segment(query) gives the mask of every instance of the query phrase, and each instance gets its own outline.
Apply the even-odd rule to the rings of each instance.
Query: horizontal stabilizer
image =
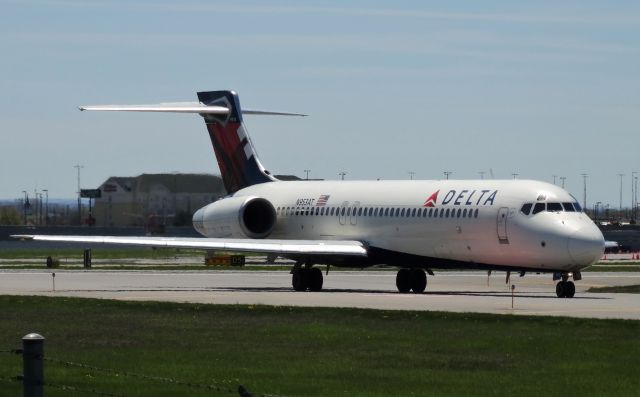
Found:
[[[228,108],[221,106],[207,106],[197,102],[181,102],[179,103],[167,103],[143,105],[101,105],[81,106],[78,108],[82,111],[118,111],[141,112],[157,112],[180,113],[213,114],[219,114],[223,115],[231,112]]]
[[[175,103],[166,103],[142,105],[97,105],[79,106],[79,110],[84,111],[113,111],[136,112],[153,112],[176,113],[186,113],[205,114],[224,115],[230,113],[230,109],[223,106],[208,106],[198,102],[177,102]],[[269,115],[292,116],[299,116],[303,117],[308,115],[296,113],[242,109],[242,114],[249,115]]]
[[[345,255],[367,257],[367,251],[361,242],[348,240],[333,241],[329,240],[287,240],[265,239],[241,239],[207,238],[154,237],[95,236],[42,235],[14,235],[10,237],[24,240],[66,242],[129,245],[176,248],[184,248],[210,250],[219,250],[235,252],[244,252],[274,254],[332,255]]]

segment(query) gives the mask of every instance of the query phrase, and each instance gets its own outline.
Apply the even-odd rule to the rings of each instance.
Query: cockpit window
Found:
[[[547,203],[539,202],[534,204],[528,203],[523,204],[520,210],[523,214],[528,215],[534,215],[540,212],[546,211],[549,212],[581,212],[582,210],[580,206],[577,202],[565,202],[561,203],[557,202],[551,202]],[[533,207],[533,210],[530,209]]]
[[[561,204],[556,202],[550,202],[552,203],[547,203],[547,211],[554,212],[559,212],[563,210],[563,208]]]
[[[577,202],[573,202],[573,205],[577,212],[582,212],[582,209],[579,203]]]
[[[545,210],[546,206],[546,204],[544,203],[536,203],[532,212],[532,214],[536,214]]]

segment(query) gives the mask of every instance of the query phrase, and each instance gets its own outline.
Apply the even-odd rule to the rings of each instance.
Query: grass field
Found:
[[[640,285],[628,285],[626,286],[619,286],[597,287],[592,287],[587,290],[587,292],[604,293],[636,293],[636,294],[640,293]]]
[[[600,320],[446,313],[251,306],[227,306],[117,301],[62,298],[0,296],[0,350],[18,348],[23,335],[34,331],[46,336],[45,357],[118,370],[111,373],[47,362],[45,372],[47,382],[127,396],[201,396],[234,395],[239,383],[258,395],[342,396],[503,395],[532,396],[602,395],[637,396],[640,387],[640,321]],[[6,379],[21,372],[20,356],[0,352],[0,396],[20,396],[20,385]],[[177,379],[182,381],[220,386],[221,392],[134,377],[124,372]],[[88,396],[92,393],[46,388],[46,396]]]

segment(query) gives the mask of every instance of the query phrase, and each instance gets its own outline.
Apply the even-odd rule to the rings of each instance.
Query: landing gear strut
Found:
[[[307,267],[302,267],[296,266],[291,270],[292,278],[292,286],[295,291],[304,291],[308,290],[316,292],[322,290],[323,282],[323,277],[322,272],[319,268]]]
[[[427,280],[425,272],[423,269],[416,268],[412,269],[404,268],[397,272],[396,280],[396,284],[397,288],[400,293],[407,293],[411,291],[415,293],[423,293],[426,288],[427,284]]]

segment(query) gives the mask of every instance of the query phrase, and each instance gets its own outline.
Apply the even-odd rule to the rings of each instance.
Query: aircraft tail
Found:
[[[229,109],[228,114],[202,114],[206,124],[227,193],[233,193],[247,186],[277,180],[263,167],[258,158],[254,147],[248,135],[243,120],[238,95],[232,91],[211,91],[207,92],[198,92],[198,98],[201,103],[207,106],[219,106]]]
[[[209,91],[207,92],[198,92],[199,103],[165,103],[154,105],[114,105],[80,106],[79,110],[154,112],[193,113],[199,114],[204,118],[225,187],[228,193],[232,194],[241,189],[252,185],[266,182],[277,181],[261,164],[243,122],[242,114],[306,116],[302,114],[241,109],[238,96],[234,91]]]

